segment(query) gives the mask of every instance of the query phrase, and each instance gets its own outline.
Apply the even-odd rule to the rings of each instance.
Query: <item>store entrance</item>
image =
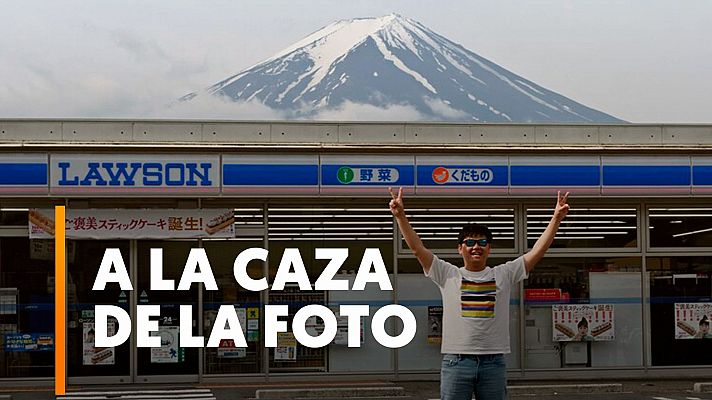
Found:
[[[199,334],[199,289],[196,283],[188,291],[159,291],[150,289],[150,248],[163,248],[163,278],[175,280],[176,289],[191,248],[199,246],[197,241],[82,240],[68,241],[68,375],[70,384],[148,383],[157,382],[197,382],[199,370],[199,348],[179,348],[180,305],[192,305],[192,321],[188,322],[194,336]],[[131,317],[132,327],[130,339],[116,348],[98,348],[94,346],[95,321],[94,310],[96,305],[111,305],[123,308]],[[118,248],[126,265],[134,291],[122,291],[117,283],[109,283],[103,291],[92,290],[106,248]],[[136,306],[143,304],[160,305],[160,317],[150,318],[158,321],[158,331],[151,334],[161,337],[161,347],[151,348],[136,348]],[[106,331],[111,335],[119,329],[118,322],[110,317]]]
[[[174,290],[150,290],[150,252],[152,248],[163,249],[163,280],[174,280],[174,288],[178,287],[190,250],[198,247],[198,241],[138,241],[137,246],[137,283],[135,290],[138,305],[148,304],[160,306],[160,318],[158,318],[158,331],[153,334],[161,337],[161,348],[133,348],[137,353],[136,378],[137,382],[185,382],[198,381],[199,348],[180,348],[179,343],[179,324],[187,322],[180,320],[180,305],[190,305],[192,309],[192,321],[186,323],[192,327],[192,336],[199,336],[198,311],[199,285],[194,283],[189,290],[182,291]]]

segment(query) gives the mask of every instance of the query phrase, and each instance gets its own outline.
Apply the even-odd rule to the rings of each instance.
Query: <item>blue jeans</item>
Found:
[[[503,400],[507,399],[506,382],[506,366],[503,354],[481,355],[453,354],[444,354],[441,371],[441,400],[471,400],[474,395],[477,400]]]

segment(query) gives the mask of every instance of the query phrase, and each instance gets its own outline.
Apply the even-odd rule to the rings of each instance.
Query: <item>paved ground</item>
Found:
[[[545,400],[549,399],[564,400],[712,400],[712,393],[696,393],[692,391],[694,381],[681,381],[608,381],[600,383],[619,383],[623,385],[623,393],[578,394],[574,393],[554,393],[531,395],[525,394],[510,397],[514,400]],[[214,385],[198,385],[202,387],[206,387],[212,390],[217,400],[240,400],[254,398],[256,389],[274,388],[325,387],[325,383],[314,382],[312,383],[294,383],[279,385]],[[397,382],[392,385],[404,387],[411,400],[426,400],[438,398],[438,382]],[[12,400],[50,400],[54,397],[50,388],[39,388],[25,387],[23,388],[0,388],[0,395],[12,395]],[[570,382],[515,382],[514,385],[545,384],[549,385],[562,384],[576,384],[581,382]],[[332,382],[327,385],[333,387],[345,386],[347,384]],[[86,387],[93,391],[103,389],[99,387]],[[155,389],[167,386],[156,385],[149,388]],[[697,382],[706,381],[697,378]],[[708,381],[712,381],[712,375]]]

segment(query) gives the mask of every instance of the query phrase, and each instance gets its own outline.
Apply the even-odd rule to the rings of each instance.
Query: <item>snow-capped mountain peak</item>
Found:
[[[615,118],[582,105],[555,93],[502,68],[438,34],[416,21],[396,14],[374,18],[359,18],[336,21],[307,36],[262,62],[208,88],[208,93],[245,101],[256,100],[275,109],[292,112],[296,117],[313,115],[320,110],[337,107],[347,101],[374,105],[379,107],[397,104],[411,106],[430,119],[449,119],[496,122],[621,122]],[[187,101],[197,95],[191,94],[183,98]]]

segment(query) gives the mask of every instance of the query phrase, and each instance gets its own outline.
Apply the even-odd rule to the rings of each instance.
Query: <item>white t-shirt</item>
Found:
[[[510,353],[509,318],[509,304],[511,288],[517,283],[528,277],[523,256],[495,267],[489,267],[477,272],[468,271],[463,267],[459,268],[434,256],[430,270],[426,275],[438,285],[441,291],[443,302],[443,333],[441,350],[442,354],[487,354]]]

